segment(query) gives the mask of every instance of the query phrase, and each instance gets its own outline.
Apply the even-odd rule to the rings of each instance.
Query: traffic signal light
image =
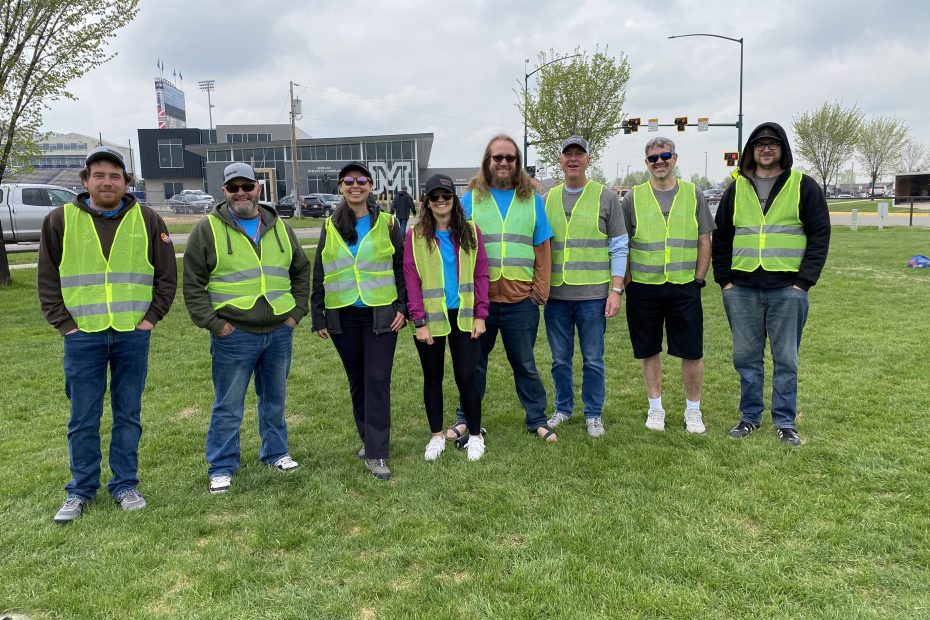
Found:
[[[628,120],[624,120],[622,121],[621,122],[621,128],[623,129],[623,133],[626,135],[630,134],[632,130],[630,127],[629,122]]]
[[[640,125],[640,118],[633,118],[628,120],[628,125],[631,132],[637,132]]]
[[[736,166],[738,159],[738,152],[726,152],[724,155],[725,162],[727,166]]]
[[[688,123],[688,117],[676,117],[674,122],[677,127],[677,131],[681,132],[685,131],[685,128]]]

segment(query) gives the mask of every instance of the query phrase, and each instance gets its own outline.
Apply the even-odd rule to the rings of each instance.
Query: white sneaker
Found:
[[[283,472],[290,472],[298,468],[299,464],[290,457],[290,455],[284,455],[272,463],[273,467]]]
[[[688,433],[703,434],[706,432],[706,428],[702,420],[702,413],[699,408],[689,407],[684,411],[684,418],[686,430]]]
[[[600,416],[586,419],[586,427],[588,435],[592,438],[598,438],[604,435],[606,431]]]
[[[210,477],[209,489],[211,494],[225,493],[231,487],[231,476],[226,474],[218,474]]]
[[[433,436],[430,440],[426,447],[424,457],[426,461],[435,461],[445,449],[445,439],[441,436]]]
[[[571,416],[561,412],[556,411],[552,417],[547,421],[547,425],[551,428],[557,427],[561,423],[569,421],[571,418]]]
[[[469,439],[466,445],[467,455],[467,459],[470,461],[478,461],[485,452],[485,444],[484,437],[480,435],[472,435]]]
[[[665,409],[650,408],[647,414],[647,420],[645,424],[647,429],[657,431],[665,431]]]

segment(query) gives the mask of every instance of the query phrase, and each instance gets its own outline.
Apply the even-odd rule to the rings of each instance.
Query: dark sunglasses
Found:
[[[656,163],[660,158],[664,161],[670,160],[674,156],[674,152],[666,151],[660,153],[647,156],[646,159],[651,163]]]
[[[367,185],[370,181],[369,177],[364,176],[354,177],[350,176],[346,176],[342,178],[341,182],[349,186],[353,185],[357,183],[361,186]]]
[[[241,189],[246,192],[250,192],[254,190],[257,184],[249,182],[249,183],[238,184],[232,183],[228,183],[224,185],[227,192],[235,194]]]
[[[447,192],[433,192],[435,193],[428,194],[427,198],[430,202],[447,201],[452,201],[454,194]]]
[[[497,154],[490,156],[495,162],[499,163],[505,160],[509,163],[515,162],[517,158],[515,155],[506,155]]]

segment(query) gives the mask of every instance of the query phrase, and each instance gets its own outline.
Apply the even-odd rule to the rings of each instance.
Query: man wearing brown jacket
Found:
[[[142,206],[126,190],[132,179],[119,152],[103,145],[89,153],[80,177],[86,190],[73,202],[51,212],[43,223],[38,261],[38,294],[43,314],[64,338],[65,389],[71,405],[67,431],[72,479],[65,487],[68,497],[53,519],[62,524],[79,518],[100,487],[100,426],[109,366],[111,406],[113,418],[109,459],[112,476],[108,484],[109,494],[127,511],[145,508],[146,502],[137,489],[138,447],[141,435],[141,397],[145,385],[151,330],[167,313],[173,301],[177,283],[177,269],[173,246],[164,222],[153,210]]]

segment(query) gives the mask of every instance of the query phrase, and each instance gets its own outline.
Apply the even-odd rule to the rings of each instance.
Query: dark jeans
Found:
[[[407,224],[409,219],[409,215],[408,217],[397,217],[397,221],[401,232],[404,233],[406,232]]]
[[[392,332],[376,335],[373,330],[373,314],[371,308],[346,307],[340,310],[341,334],[329,334],[341,358],[347,375],[355,420],[359,436],[363,442],[367,459],[384,459],[388,457],[390,433],[390,393],[391,375],[398,333]]]
[[[482,401],[486,390],[488,359],[500,333],[508,360],[514,373],[514,381],[517,394],[525,411],[525,422],[527,430],[532,431],[547,424],[546,414],[547,400],[545,389],[536,367],[534,353],[539,321],[539,308],[528,298],[518,303],[490,302],[489,316],[486,322],[487,331],[479,338],[481,351],[475,372],[475,390]],[[456,413],[459,422],[466,423],[461,404]]]
[[[471,339],[471,332],[464,332],[459,329],[457,323],[457,310],[450,310],[449,315],[452,331],[447,336],[433,337],[434,343],[431,345],[415,340],[415,344],[420,358],[424,378],[423,393],[425,407],[431,433],[439,433],[443,428],[443,382],[445,365],[444,356],[446,341],[448,341],[455,379],[468,428],[469,434],[476,435],[480,433],[481,423],[481,400],[475,389],[475,369],[480,353],[480,339]]]
[[[293,328],[284,325],[267,333],[252,333],[238,327],[224,338],[211,334],[212,373],[215,394],[210,423],[206,438],[206,458],[209,465],[208,475],[224,474],[233,475],[240,465],[240,429],[244,415],[244,399],[251,379],[254,373],[257,399],[258,426],[261,443],[259,459],[268,465],[288,453],[285,417],[286,386],[292,355]]]
[[[722,292],[724,306],[733,335],[733,363],[740,377],[740,408],[742,420],[754,424],[760,424],[764,407],[763,389],[764,383],[764,358],[766,339],[770,342],[774,366],[773,370],[771,412],[773,424],[778,428],[796,428],[798,355],[803,329],[808,313],[808,292],[790,286],[774,289],[735,286]]]
[[[551,370],[555,391],[555,410],[569,416],[573,415],[574,407],[573,360],[574,350],[574,335],[577,330],[583,365],[582,380],[582,401],[585,418],[593,418],[601,415],[605,399],[604,339],[607,325],[605,314],[605,299],[575,301],[550,299],[544,309],[545,322],[547,337],[552,354],[552,365]]]
[[[141,436],[141,399],[146,380],[150,333],[147,329],[122,332],[109,329],[101,332],[78,332],[64,337],[64,362],[65,390],[71,404],[67,433],[72,479],[65,487],[68,495],[93,500],[100,485],[100,423],[107,384],[107,367],[110,371],[110,397],[113,420],[109,454],[109,463],[112,475],[108,483],[108,492],[114,496],[138,485],[138,447]]]

